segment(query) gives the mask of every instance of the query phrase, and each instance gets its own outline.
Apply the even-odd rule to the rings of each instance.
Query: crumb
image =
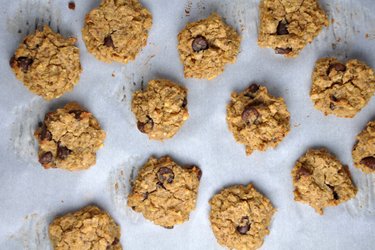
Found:
[[[76,7],[74,2],[69,2],[68,4],[68,8],[72,10],[75,10],[75,6]]]
[[[335,50],[337,46],[335,43],[332,43],[332,49],[334,49]]]
[[[331,22],[332,24],[335,23],[335,19],[333,18],[331,18]]]
[[[294,123],[294,125],[293,125],[295,128],[300,126],[302,124],[298,123]]]
[[[115,77],[116,76],[114,70],[112,73],[112,77]]]
[[[365,35],[366,40],[367,39],[369,38],[369,34],[367,32]]]
[[[118,183],[116,182],[114,186],[116,191],[118,191],[119,187]]]
[[[20,35],[22,32],[22,30],[19,29],[18,32]]]

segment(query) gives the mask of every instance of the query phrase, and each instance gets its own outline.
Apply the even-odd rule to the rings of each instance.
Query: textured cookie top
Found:
[[[231,249],[246,250],[258,249],[263,243],[265,236],[269,234],[269,228],[272,217],[276,210],[273,207],[270,201],[256,190],[250,183],[248,186],[236,185],[224,189],[213,197],[210,201],[211,208],[210,215],[211,226],[218,243]]]
[[[73,213],[69,213],[61,217],[55,219],[49,226],[49,234],[54,250],[121,250],[122,248],[120,241],[120,228],[108,214],[95,206],[89,206]]]
[[[79,49],[75,46],[76,38],[65,38],[59,34],[52,31],[49,26],[44,26],[42,31],[37,30],[34,34],[28,35],[18,47],[10,61],[10,65],[17,78],[32,92],[43,97],[44,99],[49,100],[59,97],[65,93],[72,90],[74,86],[79,80],[82,69],[81,68],[79,53]]]
[[[312,77],[311,99],[314,102],[315,108],[321,111],[326,115],[331,114],[339,117],[350,118],[354,117],[369,101],[375,91],[375,75],[373,70],[365,64],[355,59],[349,60],[344,64],[333,58],[322,58],[317,61],[315,67]]]
[[[46,115],[44,121],[36,131],[35,136],[39,143],[39,162],[46,168],[60,168],[72,171],[75,170],[82,170],[88,168],[96,163],[96,151],[104,145],[105,133],[101,128],[95,117],[89,112],[85,110],[76,103],[69,103],[64,108],[58,109],[54,112],[51,112]]]
[[[372,121],[367,124],[367,126],[357,137],[357,141],[353,149],[352,154],[354,163],[356,167],[360,169],[364,172],[369,174],[370,173],[375,173],[375,121]]]
[[[151,80],[148,84],[145,90],[136,91],[133,95],[132,104],[132,110],[137,120],[137,128],[143,133],[147,134],[150,139],[157,140],[164,140],[173,137],[178,131],[186,120],[188,119],[189,115],[187,107],[187,90],[184,88],[168,80],[162,79]]]
[[[142,6],[138,0],[103,0],[100,6],[94,9],[87,14],[82,32],[83,39],[89,52],[94,55],[97,59],[108,63],[113,62],[127,63],[129,61],[134,60],[136,56],[147,43],[148,32],[152,25],[152,17],[149,11]]]
[[[257,84],[253,84],[240,93],[232,93],[231,101],[227,107],[227,121],[229,129],[233,134],[236,141],[246,146],[246,154],[249,155],[255,150],[265,151],[269,148],[274,148],[280,143],[289,132],[290,128],[289,119],[290,121],[290,116],[283,98],[276,98],[269,94],[266,88]]]
[[[239,52],[240,42],[240,37],[235,30],[223,22],[220,16],[214,13],[207,18],[199,21],[187,24],[185,28],[178,34],[178,49],[180,56],[180,58],[184,66],[184,72],[185,78],[192,78],[213,79],[222,73],[226,64],[230,63],[234,63]]]
[[[158,225],[168,228],[173,228],[174,225],[183,223],[189,219],[190,212],[195,209],[198,189],[202,172],[198,167],[192,166],[188,168],[184,168],[175,163],[170,157],[165,156],[158,159],[152,156],[139,172],[137,177],[133,184],[132,191],[128,198],[128,204],[134,211],[142,213],[144,217]]]
[[[323,27],[329,24],[327,16],[321,8],[316,0],[263,0],[260,4],[260,26],[258,38],[258,43],[260,47],[268,47],[274,49],[277,54],[282,54],[287,57],[296,57],[306,45],[312,42],[315,37],[320,33]]]
[[[293,183],[295,188],[294,195],[296,200],[308,204],[314,208],[318,214],[323,214],[323,209],[329,206],[336,206],[356,196],[357,190],[351,179],[349,169],[341,164],[333,155],[329,153],[326,149],[322,148],[323,149],[311,149],[298,160],[292,171]]]

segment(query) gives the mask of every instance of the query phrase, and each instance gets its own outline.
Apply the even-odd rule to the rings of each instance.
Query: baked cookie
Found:
[[[18,79],[23,82],[26,87],[32,92],[48,100],[60,97],[65,93],[72,90],[79,80],[82,70],[80,60],[79,50],[75,45],[77,38],[65,38],[59,34],[52,31],[50,27],[44,26],[42,31],[37,30],[36,32],[27,36],[19,46],[10,60],[10,66]]]
[[[323,149],[311,149],[306,152],[306,154],[299,159],[292,171],[293,184],[295,188],[294,193],[295,200],[309,205],[314,208],[316,212],[322,215],[323,213],[323,209],[329,206],[336,206],[356,196],[357,190],[351,179],[349,170],[347,166],[343,166],[327,149],[321,148]]]
[[[92,54],[99,60],[109,63],[113,62],[126,63],[135,59],[136,56],[147,43],[148,33],[152,25],[152,17],[149,11],[142,6],[138,0],[103,0],[99,7],[92,10],[86,16],[84,26],[82,30],[82,35],[88,51]]]
[[[323,10],[319,6],[317,0],[262,0],[260,4],[260,27],[258,37],[258,43],[260,47],[268,47],[274,49],[275,53],[284,55],[286,57],[296,57],[304,47],[313,41],[313,40],[321,31],[324,26],[328,26],[329,22],[327,17]]]
[[[89,112],[85,110],[76,103],[68,103],[65,107],[49,113],[45,116],[44,123],[41,123],[39,127],[35,132],[35,136],[39,143],[39,161],[45,169],[52,168],[59,168],[72,171],[77,170],[82,170],[88,168],[96,163],[96,151],[104,145],[105,133],[101,128],[95,117]]]
[[[191,78],[212,79],[223,73],[226,64],[235,62],[240,49],[240,37],[234,29],[223,22],[219,14],[213,13],[208,18],[195,22],[187,24],[185,28],[178,34],[178,49],[180,56],[180,58],[184,66],[184,74],[185,78]]]
[[[353,118],[369,101],[375,91],[375,75],[373,70],[364,63],[354,59],[348,61],[344,64],[333,58],[322,58],[317,61],[315,67],[312,77],[312,86],[310,95],[316,109],[320,110],[326,115],[330,114],[345,118]]]
[[[137,126],[140,132],[147,134],[150,139],[157,140],[162,140],[170,138],[174,136],[189,117],[187,106],[187,90],[171,81],[163,79],[156,80],[151,80],[148,84],[145,90],[136,91],[133,95],[132,104],[132,110],[137,120]]]
[[[174,225],[183,223],[189,219],[190,212],[195,209],[199,185],[202,172],[198,167],[192,166],[188,168],[184,168],[175,163],[170,157],[165,156],[158,159],[152,156],[139,172],[137,177],[132,186],[132,191],[128,198],[128,204],[134,211],[142,213],[145,218],[159,225],[169,229],[174,227]]]
[[[211,208],[210,215],[211,226],[218,243],[231,249],[244,250],[259,249],[263,243],[264,239],[269,233],[269,228],[272,217],[276,210],[268,199],[261,194],[250,184],[246,186],[237,185],[226,188],[214,196],[210,201]]]
[[[233,134],[236,141],[246,146],[246,154],[249,155],[255,150],[265,151],[269,148],[273,148],[277,146],[290,131],[290,116],[283,98],[276,98],[269,94],[266,88],[253,83],[241,93],[232,92],[230,104],[227,107],[227,121],[229,129]]]
[[[365,173],[375,173],[375,121],[372,121],[367,124],[367,126],[357,137],[357,141],[353,149],[352,154],[353,160],[356,167],[360,169]]]
[[[109,214],[101,210],[95,206],[88,206],[76,212],[67,214],[54,220],[49,227],[49,236],[53,246],[54,250],[121,250],[122,248],[120,241],[120,227],[114,221]]]

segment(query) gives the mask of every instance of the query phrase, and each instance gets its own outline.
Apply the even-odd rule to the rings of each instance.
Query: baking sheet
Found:
[[[351,151],[357,133],[361,131],[368,121],[375,118],[375,98],[353,119],[342,119],[324,116],[314,108],[309,98],[311,72],[316,59],[323,56],[335,56],[341,59],[358,58],[375,68],[375,2],[371,0],[321,0],[322,6],[329,14],[332,23],[294,60],[275,55],[270,49],[261,49],[256,45],[258,20],[258,1],[250,0],[221,1],[217,0],[141,0],[152,13],[154,22],[147,45],[135,61],[128,64],[104,64],[88,54],[81,37],[84,14],[99,4],[98,0],[75,0],[76,10],[68,9],[68,0],[25,0],[11,1],[1,0],[0,21],[0,138],[0,249],[51,249],[47,234],[48,223],[57,215],[78,209],[89,204],[96,204],[108,211],[122,227],[121,243],[125,249],[222,249],[217,243],[210,228],[208,200],[226,185],[252,183],[269,198],[278,210],[272,222],[270,235],[266,238],[262,249],[373,249],[375,244],[373,233],[375,223],[374,176],[364,174],[352,166]],[[197,164],[203,171],[196,210],[191,215],[190,221],[171,230],[158,227],[126,207],[126,198],[130,188],[129,180],[150,155],[160,156],[169,154],[182,164]],[[80,82],[72,92],[55,101],[47,102],[29,92],[13,75],[8,65],[9,59],[23,37],[40,25],[48,22],[65,36],[77,36],[83,70]],[[106,145],[98,152],[97,165],[86,171],[72,173],[59,170],[44,170],[37,162],[37,145],[33,137],[34,129],[47,111],[60,107],[68,101],[78,101],[96,116],[107,133]],[[243,146],[236,143],[227,128],[225,108],[232,91],[240,91],[253,82],[264,84],[273,95],[285,98],[291,117],[292,131],[276,149],[246,157]],[[217,11],[242,34],[243,39],[237,63],[227,67],[224,74],[212,81],[184,79],[182,66],[179,62],[177,48],[177,34],[188,22],[207,17],[213,11]],[[348,165],[359,191],[356,198],[337,207],[326,209],[324,217],[316,214],[311,207],[293,201],[291,171],[295,161],[310,147],[326,146],[344,163]],[[173,139],[162,142],[150,141],[136,129],[136,122],[130,110],[131,93],[152,78],[169,78],[187,87],[190,117],[180,131]]]

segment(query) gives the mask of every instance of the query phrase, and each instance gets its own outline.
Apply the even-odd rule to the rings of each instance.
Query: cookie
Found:
[[[188,220],[191,211],[195,209],[199,185],[202,172],[198,167],[194,166],[186,168],[180,166],[167,156],[157,159],[152,156],[139,172],[137,177],[132,186],[132,191],[128,198],[128,206],[137,212],[142,213],[145,218],[159,225],[169,229]]]
[[[371,173],[375,173],[375,121],[370,121],[367,125],[365,129],[356,137],[357,141],[353,149],[352,154],[353,159],[355,166],[361,170],[365,173],[369,174]]]
[[[72,171],[77,170],[83,170],[88,168],[96,163],[96,151],[103,146],[103,143],[106,136],[95,117],[89,112],[85,110],[76,103],[68,103],[65,107],[49,113],[45,117],[44,121],[35,132],[35,136],[39,143],[39,162],[45,168],[59,168]]]
[[[328,26],[329,22],[327,16],[319,6],[317,0],[262,0],[260,4],[260,25],[258,37],[258,46],[265,48],[271,48],[275,50],[275,53],[284,55],[286,57],[294,57],[298,55],[303,48],[314,40],[314,38],[318,36],[324,26]]]
[[[230,249],[245,250],[251,250],[260,248],[262,246],[264,239],[269,233],[269,228],[272,217],[276,210],[268,199],[261,194],[250,184],[246,186],[237,185],[226,188],[212,198],[209,202],[211,206],[210,217],[211,227],[218,243]]]
[[[351,179],[349,170],[347,166],[343,166],[327,149],[322,148],[320,149],[309,149],[297,162],[292,171],[293,184],[295,189],[294,194],[295,200],[309,205],[314,208],[316,212],[322,215],[323,213],[323,209],[330,206],[336,206],[356,196],[357,190]]]
[[[185,78],[213,79],[224,72],[225,65],[229,63],[235,63],[240,47],[240,37],[234,29],[223,22],[222,18],[218,14],[214,13],[207,18],[196,22],[187,24],[185,28],[178,34],[178,48],[180,59],[184,66],[184,74]]]
[[[120,241],[120,227],[114,221],[109,214],[94,206],[88,206],[75,212],[64,215],[53,220],[49,227],[49,236],[54,250],[121,250],[122,248]]]
[[[52,31],[50,27],[44,26],[42,31],[36,30],[36,32],[27,36],[19,46],[10,60],[10,65],[16,77],[32,92],[42,97],[46,100],[51,100],[60,97],[65,93],[71,91],[78,82],[82,71],[80,60],[79,50],[75,45],[77,38],[65,38],[61,35]]]
[[[135,59],[135,58],[142,48],[146,46],[149,31],[152,25],[152,17],[149,11],[142,6],[138,0],[103,0],[99,7],[92,10],[86,15],[84,26],[82,30],[82,36],[88,51],[92,54],[99,60],[109,63],[113,62],[126,63]]]
[[[231,101],[227,107],[227,122],[229,129],[233,134],[236,141],[245,145],[247,155],[252,154],[254,150],[266,151],[269,148],[274,148],[283,140],[290,130],[290,116],[283,98],[276,98],[269,94],[267,89],[265,87],[253,84],[240,93],[233,92],[231,96]]]
[[[137,120],[137,127],[140,132],[147,134],[150,139],[161,141],[172,137],[176,134],[187,119],[188,119],[189,115],[187,107],[187,90],[171,81],[164,79],[158,79],[156,80],[151,80],[148,84],[145,90],[136,91],[133,95],[132,104],[132,110]]]
[[[345,64],[340,62],[334,58],[322,58],[317,61],[312,76],[312,86],[310,96],[314,104],[315,108],[321,111],[326,115],[334,115],[345,118],[352,118],[369,102],[375,91],[375,75],[373,70],[364,63],[358,60],[354,59],[347,61]]]

